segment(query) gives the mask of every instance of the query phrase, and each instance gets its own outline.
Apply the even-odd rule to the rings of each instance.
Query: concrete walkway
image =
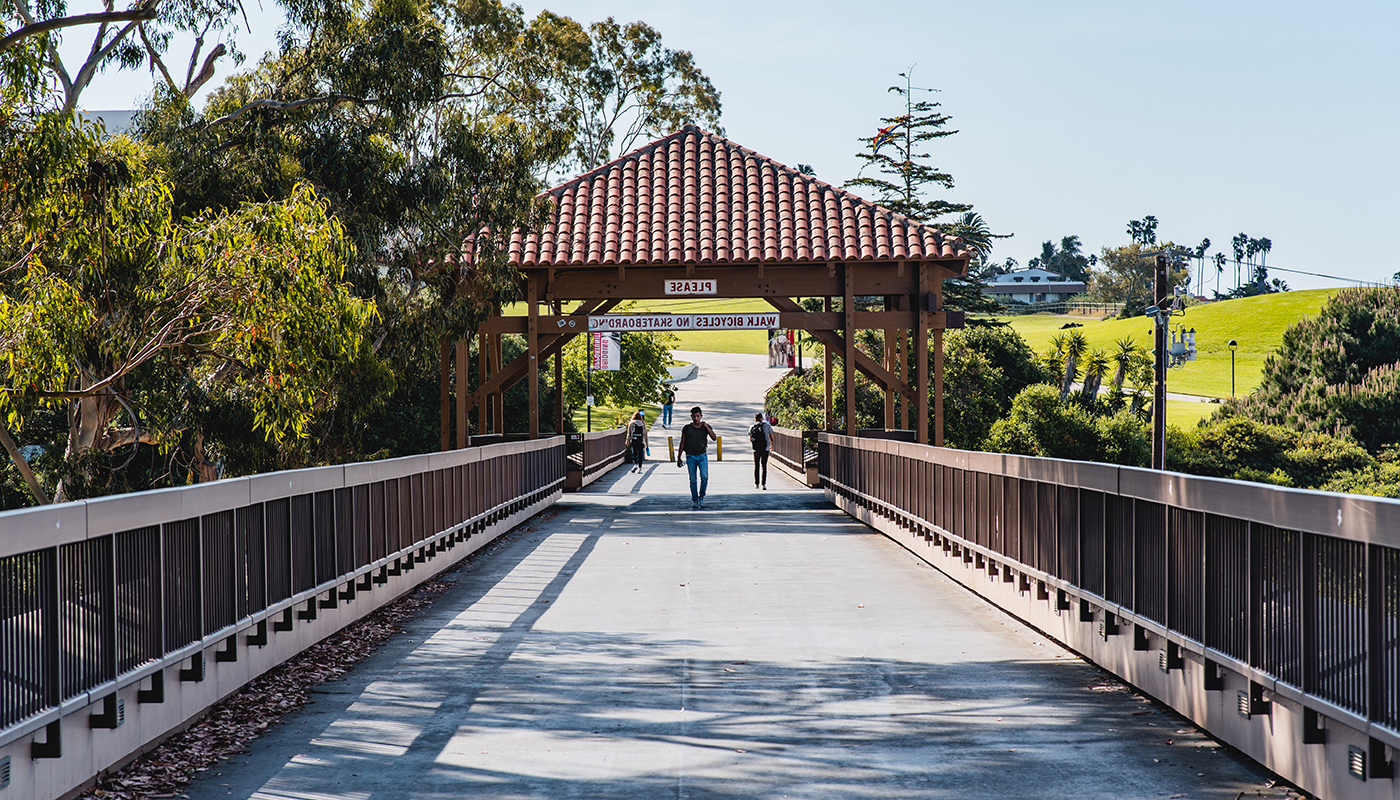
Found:
[[[189,792],[193,798],[728,798],[1187,798],[1286,797],[1265,774],[957,586],[894,544],[831,507],[820,494],[774,472],[767,492],[754,490],[749,461],[714,463],[708,509],[691,512],[684,471],[664,461],[648,463],[640,475],[618,469],[446,577],[453,586],[398,639],[251,746],[251,754],[209,772]],[[762,380],[738,364],[716,390]],[[735,393],[727,410],[713,397],[716,417],[743,419],[743,397]],[[707,402],[698,382],[678,398],[678,407]]]

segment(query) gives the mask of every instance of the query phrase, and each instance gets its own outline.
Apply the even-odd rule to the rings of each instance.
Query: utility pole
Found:
[[[1152,458],[1153,469],[1165,470],[1166,387],[1167,357],[1167,326],[1158,318],[1154,327],[1155,373],[1155,385],[1153,409]],[[1168,258],[1166,253],[1160,253],[1155,256],[1154,306],[1159,307],[1166,305],[1169,293],[1168,282]]]

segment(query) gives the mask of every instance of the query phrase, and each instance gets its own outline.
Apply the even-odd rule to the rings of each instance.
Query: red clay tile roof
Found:
[[[517,266],[692,264],[914,260],[967,257],[962,241],[862,199],[696,127],[690,125],[546,192],[556,203],[554,219],[541,233],[514,234],[509,245],[510,261]]]

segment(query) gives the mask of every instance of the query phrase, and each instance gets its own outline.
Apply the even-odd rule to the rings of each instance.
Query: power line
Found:
[[[1385,283],[1381,283],[1314,272],[1284,268],[1265,264],[1256,264],[1230,259],[1219,263],[1250,268],[1261,266],[1270,271],[1277,271],[1286,273],[1307,275],[1360,285],[1386,285]],[[1217,263],[1208,258],[1204,260],[1208,266]]]

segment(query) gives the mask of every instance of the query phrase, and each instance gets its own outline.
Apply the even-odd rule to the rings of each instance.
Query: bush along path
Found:
[[[451,584],[441,579],[481,558],[490,556],[515,536],[535,530],[537,525],[558,513],[547,509],[437,576],[425,581],[404,597],[319,642],[278,667],[253,680],[241,690],[212,707],[204,717],[114,773],[109,774],[81,796],[80,800],[143,800],[147,798],[175,798],[202,773],[247,750],[247,744],[309,702],[311,693],[321,684],[336,680],[380,649],[403,629],[403,624],[436,601]]]

